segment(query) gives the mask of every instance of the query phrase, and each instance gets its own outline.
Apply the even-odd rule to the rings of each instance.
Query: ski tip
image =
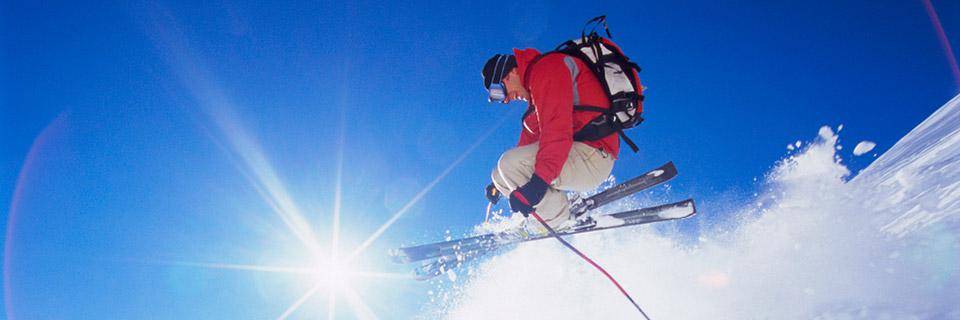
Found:
[[[661,211],[657,214],[660,218],[668,220],[683,219],[695,215],[697,211],[696,206],[692,198],[668,205]]]
[[[653,170],[649,171],[646,175],[651,176],[655,178],[665,175],[666,176],[664,180],[669,180],[676,176],[678,172],[673,162],[669,160],[668,162]]]
[[[681,218],[685,218],[693,216],[697,214],[697,207],[695,202],[694,199],[690,198],[683,202],[689,209],[689,214]]]
[[[678,203],[683,209],[687,211],[687,213],[681,215],[673,218],[674,219],[682,219],[687,218],[693,216],[697,214],[697,209],[695,201],[691,198],[685,200]]]
[[[664,164],[661,168],[666,169],[668,169],[672,171],[676,171],[676,169],[675,165],[673,161],[668,161],[668,162]]]
[[[678,170],[677,169],[672,161],[669,161],[664,167],[667,172],[672,176],[676,176],[678,174]]]

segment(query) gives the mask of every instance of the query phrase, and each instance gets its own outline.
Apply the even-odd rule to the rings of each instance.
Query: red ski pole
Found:
[[[552,228],[534,211],[530,213],[538,222],[546,228],[549,234],[559,241],[559,242],[582,258],[606,276],[620,291],[641,314],[645,319],[650,320],[650,319],[642,309],[629,294],[620,284],[617,280],[598,264],[584,254],[579,250],[565,240]]]

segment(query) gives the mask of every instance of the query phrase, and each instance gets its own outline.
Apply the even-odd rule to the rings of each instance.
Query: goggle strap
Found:
[[[496,80],[495,82],[498,83],[502,83],[503,70],[505,67],[506,63],[505,59],[508,57],[505,55],[500,55],[497,60],[496,67],[495,65],[494,73],[491,80]],[[491,81],[492,84],[494,81]]]

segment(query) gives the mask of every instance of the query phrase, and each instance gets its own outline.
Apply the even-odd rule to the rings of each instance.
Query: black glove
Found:
[[[498,189],[497,189],[493,183],[490,183],[485,189],[485,195],[489,202],[492,204],[496,205],[500,199],[501,198],[501,194]]]
[[[512,211],[521,212],[526,218],[529,214],[529,213],[534,211],[534,206],[541,202],[549,186],[550,185],[537,175],[535,173],[529,182],[513,191],[510,196],[509,200]]]

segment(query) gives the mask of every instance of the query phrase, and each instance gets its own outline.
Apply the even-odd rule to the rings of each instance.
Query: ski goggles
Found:
[[[506,103],[507,94],[505,88],[502,83],[492,83],[488,89],[488,102],[495,102]]]

